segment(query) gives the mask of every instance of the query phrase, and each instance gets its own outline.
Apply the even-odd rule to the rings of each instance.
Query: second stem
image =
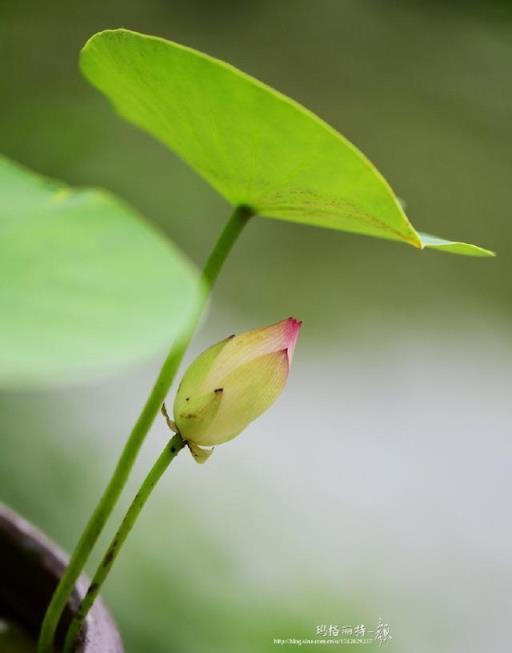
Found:
[[[75,613],[67,633],[64,648],[64,653],[72,653],[75,640],[88,613],[99,593],[122,547],[141,511],[155,486],[172,461],[185,445],[181,435],[176,434],[166,446],[149,472],[132,502],[119,528],[114,536],[93,577],[86,594]]]

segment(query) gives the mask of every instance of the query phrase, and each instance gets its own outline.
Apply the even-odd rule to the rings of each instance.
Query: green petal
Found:
[[[208,385],[206,381],[215,362],[226,345],[233,336],[231,336],[210,347],[197,356],[187,369],[177,391],[174,407],[175,415],[177,403],[183,402],[185,397],[203,395],[215,389],[218,385]]]
[[[174,407],[174,416],[177,427],[184,440],[191,442],[197,442],[201,441],[204,433],[208,432],[209,427],[218,412],[223,396],[223,389],[219,388],[214,391],[208,393],[204,395],[189,395],[181,394],[176,396]]]
[[[287,352],[283,350],[256,358],[241,366],[226,376],[222,381],[222,399],[215,417],[209,424],[207,430],[195,439],[195,443],[209,446],[223,443],[235,437],[251,422],[271,406],[283,390],[288,376],[289,364]]]
[[[187,442],[190,451],[195,461],[200,464],[204,464],[208,460],[212,454],[214,450],[213,448],[207,449],[201,447],[192,442]]]

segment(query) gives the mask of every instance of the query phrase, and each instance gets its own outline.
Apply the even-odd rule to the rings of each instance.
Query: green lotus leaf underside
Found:
[[[458,254],[477,256],[493,256],[492,252],[477,246],[457,241],[449,241],[417,232],[409,221],[392,189],[374,166],[358,149],[327,123],[295,101],[226,63],[188,47],[160,38],[120,29],[100,32],[88,41],[81,53],[81,69],[86,78],[109,98],[121,116],[149,133],[173,150],[234,206],[247,205],[260,216],[406,242],[418,248],[431,248]]]

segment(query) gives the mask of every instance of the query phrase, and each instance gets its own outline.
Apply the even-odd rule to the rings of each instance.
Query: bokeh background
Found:
[[[498,251],[496,260],[466,259],[366,238],[261,219],[251,222],[225,268],[209,312],[189,355],[226,335],[293,315],[305,320],[292,376],[281,402],[229,446],[219,448],[203,468],[183,454],[155,492],[106,587],[105,596],[123,632],[128,653],[246,653],[275,651],[274,638],[313,637],[318,624],[375,626],[380,617],[390,625],[393,640],[382,648],[397,653],[468,653],[509,648],[512,603],[511,448],[512,315],[511,288],[512,9],[509,2],[442,2],[355,0],[275,1],[197,0],[51,0],[44,2],[0,2],[0,140],[3,153],[38,171],[74,184],[107,187],[128,200],[201,264],[228,215],[228,206],[173,154],[116,117],[105,100],[78,75],[77,52],[92,32],[122,26],[175,39],[227,60],[306,104],[344,133],[378,165],[405,203],[413,223],[425,231],[474,242]],[[127,373],[68,388],[1,395],[0,496],[70,550],[104,484],[159,365],[156,359]],[[160,421],[151,433],[125,499],[124,506],[168,434]],[[372,645],[346,646],[340,650],[378,650]]]

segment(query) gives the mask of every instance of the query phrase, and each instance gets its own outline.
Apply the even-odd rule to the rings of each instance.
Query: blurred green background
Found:
[[[273,638],[314,637],[317,624],[376,626],[379,617],[390,624],[393,640],[385,646],[394,653],[502,650],[512,603],[510,498],[512,342],[510,181],[512,169],[512,5],[508,2],[442,2],[354,0],[235,1],[182,0],[0,2],[0,140],[4,154],[40,172],[75,184],[111,188],[157,224],[200,265],[229,214],[229,207],[174,155],[116,117],[105,100],[82,80],[77,69],[78,50],[95,30],[121,26],[170,38],[227,60],[304,103],[334,125],[362,149],[389,179],[418,229],[481,244],[499,252],[496,260],[478,260],[416,250],[392,243],[266,220],[252,221],[225,268],[208,315],[189,355],[226,334],[273,322],[292,314],[305,321],[288,391],[275,408],[201,468],[184,454],[156,491],[107,585],[105,597],[122,630],[128,653],[245,653],[276,650]],[[103,486],[158,367],[157,359],[126,374],[71,388],[34,393],[4,393],[1,397],[0,496],[69,550]],[[160,422],[150,435],[124,505],[168,434]],[[345,646],[341,650],[377,650],[371,645]]]

